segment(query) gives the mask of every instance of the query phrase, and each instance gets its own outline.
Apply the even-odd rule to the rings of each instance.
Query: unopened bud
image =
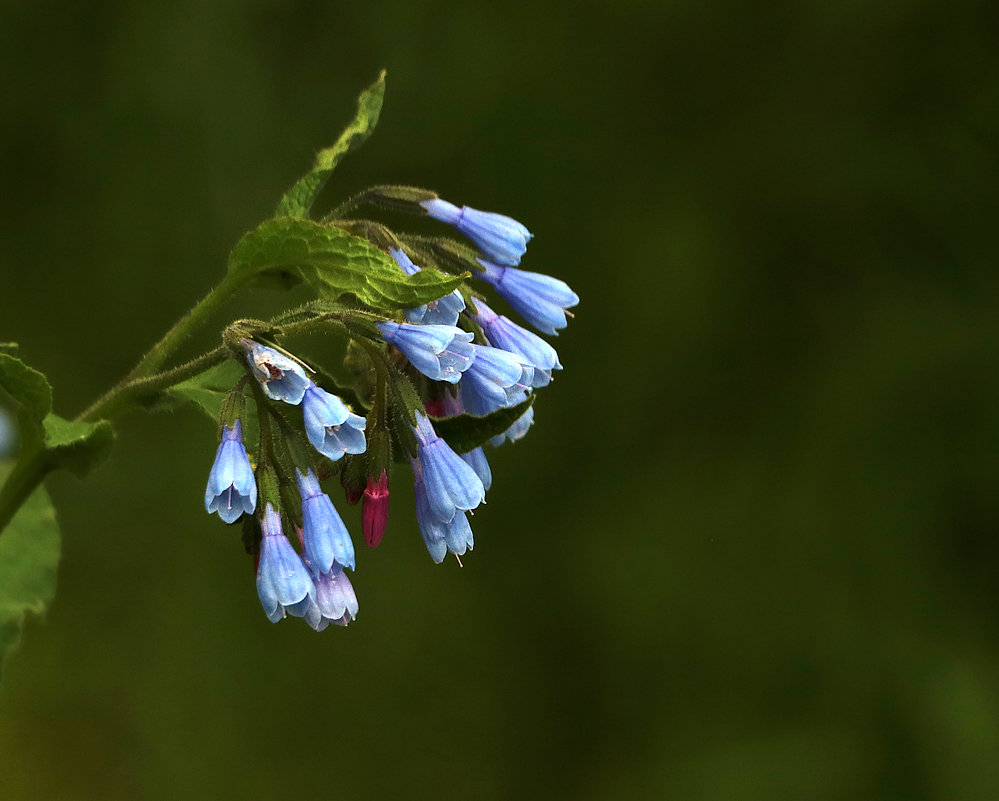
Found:
[[[389,509],[389,493],[387,473],[383,470],[376,481],[373,476],[368,477],[367,486],[363,494],[362,519],[362,527],[366,544],[372,548],[377,547],[381,541],[387,524]]]

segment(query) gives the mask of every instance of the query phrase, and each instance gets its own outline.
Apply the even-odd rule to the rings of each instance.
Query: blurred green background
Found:
[[[21,341],[23,357],[52,378],[58,412],[77,414],[220,277],[231,245],[262,218],[350,117],[357,92],[387,67],[387,100],[378,131],[333,177],[323,205],[375,182],[426,184],[456,202],[515,215],[537,234],[523,266],[564,277],[583,299],[557,346],[566,370],[539,399],[536,425],[525,441],[491,453],[496,485],[475,523],[477,550],[464,563],[431,564],[413,522],[408,476],[398,472],[389,529],[380,549],[359,551],[357,624],[317,636],[298,621],[266,622],[237,533],[203,514],[203,487],[216,445],[214,427],[194,411],[123,419],[114,456],[86,483],[61,475],[49,481],[65,534],[58,598],[43,620],[33,619],[0,687],[0,799],[435,798],[723,799],[999,799],[999,374],[996,357],[999,142],[999,33],[990,2],[645,2],[591,3],[91,2],[4,1],[0,34],[0,338]],[[289,297],[238,298],[218,321],[279,309]],[[339,503],[359,545],[359,514]]]

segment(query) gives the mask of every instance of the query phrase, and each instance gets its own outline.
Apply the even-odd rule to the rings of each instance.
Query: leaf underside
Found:
[[[28,498],[0,536],[0,678],[5,659],[19,642],[25,618],[29,614],[42,614],[55,595],[57,567],[60,553],[60,537],[55,511],[44,488],[39,488]],[[0,484],[6,479],[11,467],[10,462],[0,465]]]

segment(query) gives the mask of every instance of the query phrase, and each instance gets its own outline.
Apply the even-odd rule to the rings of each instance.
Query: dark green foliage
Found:
[[[493,437],[503,433],[533,405],[536,395],[530,394],[524,401],[512,407],[501,409],[480,418],[465,414],[444,418],[432,418],[434,429],[458,454],[465,453],[483,445]]]

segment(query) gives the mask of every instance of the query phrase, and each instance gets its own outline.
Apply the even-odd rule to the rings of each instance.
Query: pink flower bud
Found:
[[[444,398],[432,398],[424,401],[424,405],[426,410],[427,415],[434,417],[443,417],[445,414]]]
[[[345,495],[347,503],[352,506],[357,504],[361,499],[363,494],[361,490],[349,487],[345,487]]]
[[[363,494],[362,519],[362,527],[366,544],[372,548],[377,547],[381,541],[387,524],[389,509],[389,499],[388,478],[384,469],[377,481],[371,476],[368,477],[367,486]]]

